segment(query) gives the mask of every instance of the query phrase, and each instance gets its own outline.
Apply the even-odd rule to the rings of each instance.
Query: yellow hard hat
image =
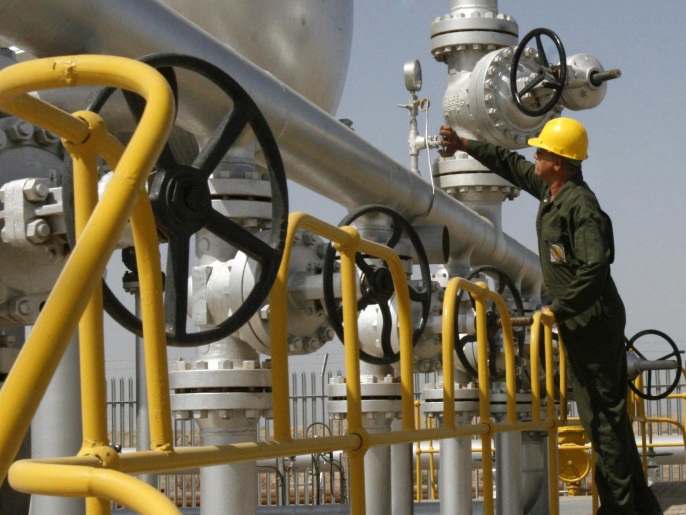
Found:
[[[528,143],[530,146],[542,148],[563,157],[575,160],[583,160],[587,159],[588,139],[586,131],[582,124],[573,119],[567,118],[554,118],[546,123],[538,137],[529,139]]]

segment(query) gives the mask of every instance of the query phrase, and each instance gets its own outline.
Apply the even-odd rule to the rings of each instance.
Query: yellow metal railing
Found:
[[[0,402],[6,414],[0,421],[0,480],[7,475],[14,489],[35,494],[86,497],[88,515],[108,513],[111,500],[143,513],[179,513],[163,494],[131,476],[137,474],[162,473],[235,462],[343,450],[350,454],[351,512],[357,515],[365,512],[364,455],[370,446],[479,435],[484,449],[491,449],[494,432],[547,430],[554,446],[557,423],[553,407],[552,315],[536,313],[532,330],[532,350],[534,417],[530,422],[517,421],[515,353],[511,321],[505,300],[482,283],[475,284],[460,278],[449,281],[443,311],[444,427],[414,429],[413,397],[412,328],[409,293],[404,269],[397,255],[390,248],[362,239],[353,227],[334,227],[303,213],[291,213],[284,257],[269,298],[274,419],[274,440],[215,447],[173,448],[159,251],[154,219],[144,184],[170,132],[174,111],[172,94],[163,76],[143,63],[118,57],[74,56],[36,60],[0,71],[0,109],[60,135],[75,162],[75,210],[78,241],[0,393]],[[291,438],[288,389],[287,302],[288,263],[296,230],[307,229],[333,241],[341,255],[342,298],[344,329],[348,427],[346,435],[301,439]],[[101,276],[127,220],[131,221],[139,265],[152,450],[119,455],[107,444]],[[357,316],[355,254],[359,251],[383,259],[388,265],[395,285],[399,324],[402,429],[391,432],[368,435],[362,424]],[[32,418],[78,323],[81,337],[81,363],[84,443],[77,457],[12,462]],[[125,149],[110,135],[100,117],[88,112],[68,114],[28,94],[33,91],[86,85],[102,85],[131,90],[147,100],[139,125]],[[455,420],[453,344],[456,290],[468,290],[476,305],[480,414],[479,423],[457,426]],[[494,302],[500,312],[505,344],[507,414],[505,422],[495,423],[490,416],[490,395],[487,358],[486,301]],[[546,395],[549,400],[545,419],[540,414],[540,393],[537,389],[539,325],[545,325]],[[114,176],[101,201],[97,203],[96,164],[100,156],[114,169]],[[484,513],[493,514],[493,481],[491,452],[484,452]],[[551,514],[557,510],[556,478],[551,478]],[[552,475],[556,470],[555,452],[550,452]],[[562,371],[564,352],[559,352]]]
[[[144,513],[179,513],[161,493],[129,475],[166,472],[226,463],[342,449],[350,452],[353,513],[364,513],[364,451],[372,443],[362,427],[354,256],[359,250],[388,262],[397,293],[401,355],[403,429],[413,429],[412,341],[409,292],[401,260],[387,247],[361,239],[354,229],[333,227],[300,212],[290,216],[289,244],[270,298],[272,318],[275,441],[219,447],[173,449],[159,253],[154,220],[144,185],[170,131],[173,115],[173,100],[167,82],[155,70],[137,61],[114,57],[73,56],[38,60],[9,68],[0,73],[0,108],[61,136],[75,163],[75,207],[78,242],[0,394],[0,402],[9,414],[0,423],[0,480],[8,473],[12,487],[27,493],[87,497],[88,514],[109,513],[109,501],[115,501]],[[348,435],[293,441],[289,435],[286,305],[288,263],[294,232],[302,226],[334,241],[341,254],[346,352],[348,415]],[[149,398],[152,451],[120,455],[107,445],[101,276],[122,230],[130,217],[139,263]],[[84,444],[77,457],[20,461],[9,467],[78,322],[81,335],[81,360]],[[137,92],[148,104],[126,150],[108,132],[100,117],[85,111],[70,115],[28,94],[32,91],[84,85],[112,86]],[[101,202],[97,203],[96,164],[101,155],[114,170],[114,176]]]
[[[153,69],[141,63],[123,58],[96,56],[72,56],[36,60],[13,66],[0,72],[0,110],[21,117],[62,137],[75,162],[76,224],[80,238],[19,355],[0,393],[0,401],[6,414],[0,421],[0,480],[5,477],[41,399],[80,319],[82,332],[81,349],[82,396],[84,407],[84,444],[74,465],[69,467],[32,462],[17,463],[10,474],[10,483],[19,490],[33,484],[31,492],[90,497],[87,506],[89,513],[107,513],[110,508],[98,498],[139,506],[142,502],[132,498],[145,492],[150,510],[159,513],[177,513],[173,505],[153,488],[142,486],[137,480],[110,468],[117,462],[117,454],[107,445],[104,386],[104,354],[100,278],[125,224],[130,218],[136,244],[150,261],[145,264],[141,291],[147,308],[143,322],[146,337],[147,374],[159,381],[151,389],[151,431],[155,447],[164,450],[171,448],[171,421],[159,415],[169,412],[169,393],[166,377],[166,344],[164,335],[158,248],[152,211],[144,189],[146,179],[162,149],[171,128],[174,111],[173,97],[165,79]],[[108,133],[100,118],[90,113],[69,114],[29,94],[34,91],[86,85],[104,85],[130,90],[142,96],[148,104],[126,150]],[[100,155],[116,170],[101,203],[95,206],[95,163]]]

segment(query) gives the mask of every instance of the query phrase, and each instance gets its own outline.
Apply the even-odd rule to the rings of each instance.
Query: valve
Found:
[[[682,364],[681,353],[673,339],[663,332],[655,329],[648,329],[636,333],[631,339],[626,340],[627,362],[628,367],[629,387],[640,397],[647,400],[660,400],[672,393],[679,383],[682,371]],[[667,343],[668,349],[666,353],[660,349],[660,357],[654,360],[647,359],[645,355],[645,342],[643,346],[643,353],[638,347],[639,339],[649,335],[659,337]],[[660,386],[653,384],[653,373],[659,370],[677,370],[672,381],[661,393],[650,393],[656,389]],[[633,381],[642,373],[646,373],[645,390],[638,389]],[[652,346],[651,350],[656,351],[654,342],[648,342]]]
[[[482,274],[493,275],[497,281],[497,293],[502,296],[507,288],[515,305],[514,310],[510,313],[518,317],[524,317],[524,305],[520,292],[512,279],[501,268],[485,265],[471,270],[464,278],[469,281]],[[498,369],[496,362],[498,348],[496,340],[497,334],[500,329],[499,316],[497,308],[493,302],[488,301],[486,311],[487,325],[489,375],[490,380],[500,380],[504,375],[504,370]],[[476,350],[474,346],[476,341],[476,336],[468,334],[454,341],[454,346],[458,359],[467,372],[478,378],[478,372],[476,366]],[[524,350],[525,328],[514,329],[515,344],[517,348],[517,357],[522,359]],[[459,335],[459,311],[464,291],[459,289],[456,298],[456,310],[454,323],[455,327],[455,335]],[[474,309],[474,302],[470,295],[470,300]]]
[[[224,117],[198,155],[189,163],[176,157],[169,142],[165,145],[149,184],[149,194],[162,242],[168,243],[164,300],[168,344],[180,346],[191,346],[207,344],[220,339],[236,331],[256,313],[266,298],[276,277],[284,250],[288,210],[286,177],[276,142],[264,117],[255,103],[237,82],[219,68],[196,57],[178,54],[155,54],[140,60],[160,70],[169,82],[178,104],[174,67],[189,71],[207,79],[221,90],[231,102],[232,108]],[[225,319],[211,328],[195,332],[188,332],[186,326],[188,307],[188,277],[190,242],[196,232],[203,228],[259,263],[259,278],[241,306]],[[219,163],[244,132],[251,130],[260,147],[265,161],[271,192],[271,231],[267,242],[250,232],[213,206],[208,179]],[[116,321],[135,334],[142,335],[142,322],[121,303],[105,282],[103,292],[105,309]],[[99,112],[115,90],[111,87],[100,90],[86,109]],[[139,117],[142,110],[142,99],[130,93],[124,94],[133,116]],[[72,218],[72,235],[69,239],[74,243]],[[74,205],[72,198],[64,202]]]
[[[389,269],[383,261],[357,253],[355,260],[360,273],[361,295],[357,302],[358,313],[371,305],[377,305],[381,313],[383,321],[380,340],[382,356],[375,356],[361,349],[360,358],[366,362],[379,365],[396,363],[400,358],[400,353],[394,351],[392,345],[393,318],[391,312],[391,305],[395,291]],[[398,245],[402,237],[409,239],[417,259],[421,274],[421,282],[415,286],[408,285],[411,302],[420,306],[420,315],[418,320],[413,320],[413,345],[417,344],[425,327],[429,315],[431,299],[431,279],[428,260],[420,239],[410,223],[399,213],[387,207],[375,205],[361,207],[348,215],[340,222],[339,226],[351,225],[356,220],[365,215],[379,213],[391,219],[391,235],[381,243],[393,249]],[[327,250],[322,271],[324,302],[331,324],[339,339],[343,342],[343,332],[342,309],[337,303],[334,293],[333,279],[336,256],[336,249],[330,244]]]
[[[510,85],[512,97],[516,105],[521,112],[532,117],[542,116],[553,108],[562,95],[567,75],[566,56],[564,48],[560,39],[553,31],[543,28],[533,30],[526,35],[519,44],[512,59],[510,78]],[[527,45],[534,38],[536,42],[538,69],[534,76],[518,77],[520,61],[524,53],[528,51]],[[543,44],[542,36],[545,36],[552,41],[558,54],[559,62],[555,65],[550,62]],[[520,87],[523,82],[524,86]]]

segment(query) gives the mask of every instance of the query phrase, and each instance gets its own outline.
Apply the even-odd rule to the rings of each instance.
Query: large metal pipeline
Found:
[[[136,57],[155,52],[175,52],[196,55],[220,67],[233,77],[250,93],[265,115],[275,135],[290,179],[350,209],[369,204],[383,204],[422,224],[446,225],[451,237],[451,259],[465,263],[498,265],[522,284],[523,293],[535,296],[540,292],[542,281],[537,255],[502,233],[489,222],[441,191],[436,191],[431,212],[423,216],[432,204],[432,189],[431,185],[373,146],[327,113],[292,90],[269,73],[256,66],[157,0],[60,0],[5,0],[0,6],[0,34],[7,40],[38,57],[88,53],[97,53]],[[206,94],[189,97],[198,99],[191,116],[179,118],[179,123],[192,132],[199,132],[215,126],[216,103],[225,100]],[[182,88],[193,89],[193,84],[182,83]]]

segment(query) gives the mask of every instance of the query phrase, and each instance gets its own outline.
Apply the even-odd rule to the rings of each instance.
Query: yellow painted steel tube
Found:
[[[84,230],[80,242],[73,251],[0,392],[0,402],[6,414],[0,421],[0,480],[4,479],[35,412],[94,289],[101,280],[103,270],[147,177],[162,149],[171,128],[174,109],[173,98],[166,80],[152,68],[142,63],[123,58],[99,56],[76,56],[72,57],[41,59],[15,65],[0,71],[0,110],[25,119],[72,141],[82,142],[89,136],[88,127],[83,121],[28,95],[29,91],[84,85],[106,85],[134,91],[148,101],[141,120],[114,173],[114,177]]]
[[[168,453],[149,451],[120,455],[119,462],[119,469],[130,474],[157,473],[168,471],[186,470],[201,467],[256,460],[305,454],[314,454],[328,452],[332,449],[338,449],[350,452],[363,446],[361,435],[351,434],[345,435],[304,439],[295,439],[284,442],[273,441],[265,442],[250,442],[221,446],[189,447],[177,447],[174,452]]]
[[[351,513],[359,515],[366,513],[364,456],[367,446],[368,436],[362,425],[358,327],[357,326],[357,305],[355,281],[355,255],[359,247],[360,237],[356,230],[350,226],[344,228],[351,236],[351,240],[347,245],[336,244],[340,253],[342,292],[342,307],[344,330],[345,366],[347,378],[346,383],[348,433],[362,435],[363,447],[349,452],[350,480],[350,491]]]
[[[516,423],[516,395],[517,391],[516,380],[516,366],[514,336],[513,329],[508,307],[502,296],[487,289],[485,294],[486,298],[494,302],[499,312],[503,337],[503,344],[505,357],[506,377],[507,418],[510,423]]]
[[[106,388],[102,290],[99,283],[95,288],[79,323],[79,343],[83,439],[82,449],[108,444],[106,401]],[[79,240],[94,208],[98,201],[97,172],[99,152],[108,133],[104,123],[100,117],[92,113],[83,113],[78,117],[88,125],[90,137],[84,142],[73,143],[67,140],[62,140],[72,157],[73,165],[74,199],[74,215],[76,239]]]
[[[288,371],[287,320],[287,292],[289,265],[295,234],[300,229],[307,229],[325,238],[343,245],[349,244],[352,238],[349,233],[316,218],[304,212],[294,212],[289,215],[286,243],[279,271],[270,293],[270,319],[272,394],[274,418],[274,438],[278,441],[285,441],[291,438],[290,429],[290,403],[288,387],[289,382]]]
[[[342,228],[354,235],[355,243],[351,248],[345,250],[354,266],[355,252],[362,252],[384,260],[387,264],[393,280],[398,313],[398,333],[400,352],[401,399],[402,430],[414,430],[414,390],[413,381],[414,377],[413,362],[413,343],[410,296],[405,271],[397,254],[389,247],[360,238],[356,231],[352,228]],[[346,292],[345,281],[349,281],[349,291],[353,301],[355,309],[348,312],[350,317],[354,317],[355,339],[358,343],[357,360],[359,369],[359,344],[357,332],[356,281],[355,269],[353,265],[347,277],[342,271],[343,291]],[[352,325],[352,321],[346,321],[344,309],[344,324]],[[351,250],[356,246],[357,250]],[[354,307],[352,301],[350,307]],[[341,260],[343,261],[343,250]]]
[[[548,441],[549,499],[551,515],[557,515],[559,512],[559,494],[557,482],[559,469],[557,447],[557,420],[555,414],[554,398],[555,400],[554,376],[553,372],[554,368],[552,336],[552,327],[555,322],[553,312],[547,311],[540,314],[540,321],[544,326],[545,359],[546,377],[547,419],[556,422],[548,431]],[[563,350],[561,337],[559,337],[559,351],[561,367],[564,363],[562,356],[564,351]]]
[[[530,361],[532,381],[531,383],[532,397],[532,419],[535,421],[541,420],[541,401],[539,375],[540,366],[541,312],[535,312],[532,317],[533,321],[530,330]]]
[[[388,445],[403,444],[418,441],[425,441],[433,439],[437,440],[465,436],[486,435],[493,432],[493,424],[478,423],[476,424],[467,424],[450,428],[446,427],[430,428],[415,430],[401,430],[382,433],[375,433],[367,435],[367,442],[368,446]]]
[[[131,216],[131,223],[138,264],[141,297],[143,330],[146,336],[144,349],[145,355],[146,377],[153,378],[147,382],[151,439],[151,448],[169,450],[172,444],[171,414],[168,382],[167,351],[162,298],[163,292],[157,231],[151,206],[144,189],[139,195]],[[81,321],[82,398],[84,418],[84,447],[102,445],[108,442],[106,423],[106,398],[102,318],[103,314],[101,288],[97,285],[94,296]],[[100,117],[95,113],[84,111],[73,114],[88,123],[92,134],[83,144],[63,141],[74,158],[75,203],[77,234],[78,240],[98,200],[97,185],[97,160],[100,149],[105,147],[103,138],[110,137]],[[116,140],[108,145],[107,163],[112,169],[116,168],[125,148]],[[101,342],[94,347],[86,342],[91,340]]]
[[[79,350],[81,385],[82,425],[83,442],[80,452],[85,452],[94,447],[99,447],[108,444],[107,419],[107,405],[102,287],[99,283],[94,290],[79,323]],[[97,174],[99,150],[108,134],[103,120],[93,113],[82,112],[77,116],[88,124],[90,136],[83,144],[62,140],[71,155],[73,164],[75,227],[76,237],[78,241],[98,200],[98,178]],[[111,511],[109,501],[89,496],[86,500],[86,512],[90,515],[109,515]]]
[[[444,297],[442,319],[442,355],[444,412],[443,423],[445,427],[455,427],[455,400],[454,377],[454,353],[455,327],[454,321],[457,314],[457,309],[456,302],[458,290],[463,289],[464,283],[472,284],[462,278],[455,278],[450,280],[445,290]]]
[[[155,488],[129,475],[113,470],[71,465],[67,466],[24,461],[19,461],[12,466],[9,477],[10,484],[15,489],[22,492],[44,495],[58,495],[72,497],[95,497],[119,503],[141,514],[156,515],[179,515],[179,511],[170,500]]]
[[[306,228],[333,241],[341,254],[342,303],[344,328],[348,433],[361,435],[362,444],[359,450],[351,450],[350,457],[352,492],[351,502],[353,513],[362,513],[364,509],[364,454],[366,450],[368,436],[362,425],[359,359],[359,338],[357,328],[357,310],[355,262],[355,254],[359,251],[384,259],[388,265],[394,282],[398,307],[402,394],[403,429],[413,430],[413,381],[412,358],[412,332],[410,300],[404,269],[397,255],[388,247],[361,239],[355,229],[350,227],[336,228],[304,213],[293,213],[289,218],[287,242],[279,272],[270,296],[270,330],[273,338],[272,357],[272,374],[275,428],[275,439],[280,440],[290,439],[289,415],[287,350],[286,339],[286,303],[288,270],[292,241],[297,229]]]
[[[478,292],[474,295],[476,316],[476,329],[478,354],[477,359],[478,367],[480,423],[492,424],[490,414],[490,398],[487,355],[488,357],[487,327],[485,302]],[[492,456],[490,452],[482,452],[482,465],[484,500],[484,514],[489,515],[494,514],[494,504],[493,500],[494,480],[492,466]],[[482,449],[490,449],[492,445],[491,432],[481,436],[482,444]],[[485,283],[477,284],[482,290]]]
[[[295,439],[288,441],[248,442],[223,446],[177,447],[173,452],[145,451],[117,454],[116,460],[107,465],[129,475],[185,471],[192,470],[202,467],[297,455],[325,453],[335,449],[350,451],[362,447],[361,435],[350,435],[328,436],[304,439]],[[71,465],[82,467],[102,468],[104,460],[95,455],[88,456],[64,457],[31,460],[31,463],[66,466]]]
[[[163,451],[170,451],[173,447],[173,437],[166,338],[165,317],[163,302],[163,286],[157,230],[151,205],[145,191],[142,187],[131,216],[131,225],[136,252],[144,341],[144,354],[147,383],[148,409],[151,448]]]

